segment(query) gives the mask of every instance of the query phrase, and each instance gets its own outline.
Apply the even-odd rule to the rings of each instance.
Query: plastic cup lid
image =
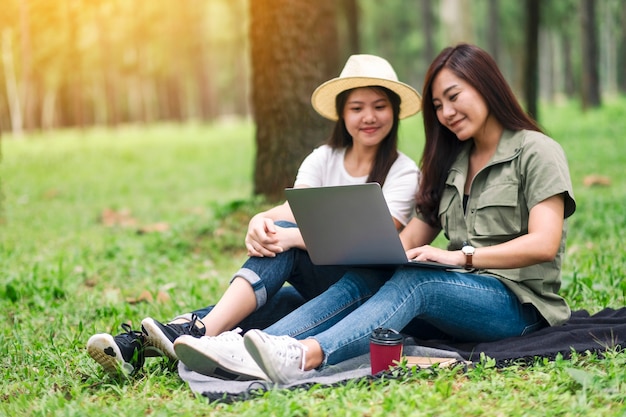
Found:
[[[392,329],[384,328],[376,328],[372,333],[370,337],[370,341],[377,344],[390,345],[394,345],[402,342],[403,336],[398,332]]]

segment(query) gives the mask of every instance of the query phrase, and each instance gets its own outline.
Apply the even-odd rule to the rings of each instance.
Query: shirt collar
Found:
[[[523,139],[523,135],[516,135],[516,131],[506,130],[504,129],[497,146],[496,151],[486,166],[492,165],[502,161],[509,160],[516,156],[521,148]],[[473,144],[473,139],[465,143],[458,155],[452,168],[466,175],[467,171],[470,151]]]
[[[507,130],[503,130],[503,132],[497,146],[496,151],[487,165],[488,166],[502,161],[509,160],[515,157],[521,148],[523,139],[523,135],[516,135],[516,131]]]

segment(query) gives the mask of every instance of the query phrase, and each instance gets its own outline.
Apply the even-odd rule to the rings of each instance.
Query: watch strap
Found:
[[[466,259],[465,268],[466,270],[470,270],[473,269],[473,254],[466,253],[465,255]]]

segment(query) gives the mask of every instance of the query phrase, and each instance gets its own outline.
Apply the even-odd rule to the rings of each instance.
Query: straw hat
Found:
[[[350,56],[339,77],[330,80],[322,84],[313,92],[311,100],[314,109],[325,118],[332,120],[338,120],[335,101],[337,95],[346,90],[360,87],[375,86],[380,86],[388,88],[400,96],[401,100],[399,119],[403,119],[415,114],[421,110],[421,98],[418,92],[410,86],[399,81],[395,72],[389,62],[378,56],[362,54]]]

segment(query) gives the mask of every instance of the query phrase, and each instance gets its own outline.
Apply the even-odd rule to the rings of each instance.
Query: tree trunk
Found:
[[[618,72],[617,76],[618,88],[621,93],[626,94],[626,27],[622,26],[621,31],[621,38],[618,44],[618,51],[617,64]],[[626,1],[621,1],[621,17],[620,21],[624,24],[626,23]]]
[[[539,36],[541,47],[539,48],[538,71],[538,99],[540,100],[553,101],[556,95],[556,79],[555,75],[556,57],[553,39],[555,36],[552,32],[545,30],[540,30]]]
[[[3,191],[4,189],[2,178],[0,176],[0,225],[6,225],[5,210],[4,211],[5,204],[5,196]],[[1,118],[0,121],[0,163],[2,163],[3,156],[2,151],[2,127]]]
[[[602,49],[600,53],[601,58],[600,65],[600,71],[603,75],[603,79],[600,85],[600,92],[604,91],[612,94],[617,91],[617,64],[618,38],[617,34],[621,28],[614,21],[614,14],[617,10],[612,5],[607,2],[600,3],[601,14],[600,35],[600,44]]]
[[[31,31],[29,5],[25,0],[20,3],[21,53],[21,69],[22,79],[21,86],[23,102],[23,119],[25,131],[33,131],[36,127],[36,87],[33,78]]]
[[[98,39],[98,44],[100,48],[99,61],[102,74],[101,78],[103,85],[103,103],[96,103],[96,105],[103,105],[105,110],[105,122],[108,126],[115,127],[120,123],[120,118],[118,102],[118,86],[120,81],[116,75],[114,67],[111,58],[113,55],[113,49],[111,46],[111,36],[109,31],[106,26],[108,15],[105,15],[103,10],[99,8],[94,14]]]
[[[422,31],[424,38],[424,48],[422,61],[427,63],[428,66],[435,57],[435,20],[432,0],[421,0],[422,27]],[[419,78],[423,79],[424,74]],[[421,72],[425,73],[425,69]]]
[[[234,42],[234,48],[236,51],[234,56],[235,66],[233,78],[234,86],[234,113],[238,116],[245,117],[249,117],[249,94],[248,90],[249,70],[247,48],[246,29],[248,22],[246,18],[242,24],[235,29]],[[246,2],[240,0],[229,2],[233,15],[233,19],[242,19],[246,14],[247,9]]]
[[[526,110],[529,115],[537,120],[539,116],[537,103],[538,85],[538,44],[540,16],[540,5],[539,0],[526,0],[526,40],[525,44],[526,50],[524,72],[524,93],[526,105]]]
[[[341,4],[346,23],[347,52],[347,56],[361,52],[359,28],[360,13],[358,4],[356,0],[342,0]]]
[[[148,122],[148,100],[144,93],[143,84],[148,72],[146,68],[146,62],[149,55],[143,33],[141,23],[149,12],[149,7],[147,2],[136,2],[134,11],[137,17],[138,24],[133,27],[132,41],[133,48],[136,55],[135,60],[135,76],[131,78],[130,88],[136,100],[135,119],[145,124]],[[167,84],[168,88],[175,90],[172,94],[178,98],[178,92],[177,88],[178,84],[178,80],[171,80],[172,85]],[[179,100],[175,100],[178,112],[176,120],[181,120]],[[171,26],[176,22],[176,17],[169,21],[170,26],[166,29],[172,30]],[[171,63],[171,67],[175,67],[180,64],[177,62]],[[182,54],[180,58],[185,58]]]
[[[162,88],[163,92],[162,99],[165,98],[164,107],[165,110],[164,115],[164,119],[169,121],[182,122],[183,120],[183,111],[181,101],[181,88],[179,80],[173,73],[165,77]],[[141,111],[141,103],[137,102],[137,109]],[[139,88],[139,84],[137,81],[135,90],[138,92]]]
[[[562,36],[563,59],[564,75],[564,85],[565,93],[568,98],[574,97],[576,93],[576,79],[574,75],[574,67],[572,55],[572,47],[571,36],[565,32]]]
[[[256,125],[256,143],[257,147],[254,176],[254,193],[265,195],[271,202],[284,199],[284,188],[292,186],[297,169],[305,156],[329,134],[329,125],[312,108],[310,101],[311,94],[319,84],[337,75],[337,35],[335,2],[331,0],[320,0],[313,2],[306,0],[269,0],[250,2],[251,26],[250,30],[252,65],[252,99],[254,118]]]
[[[446,28],[447,38],[447,43],[453,44],[463,42],[474,43],[474,36],[471,13],[471,5],[469,0],[440,0],[440,17]]]
[[[495,61],[499,63],[500,36],[500,13],[499,0],[488,0],[488,41],[489,51]]]
[[[594,107],[598,107],[601,105],[599,72],[598,68],[599,64],[599,50],[597,38],[596,17],[596,7],[595,0],[581,0],[582,40],[582,103],[583,109]]]
[[[21,107],[17,81],[14,65],[12,41],[12,31],[8,28],[4,28],[2,35],[2,55],[3,69],[6,86],[8,104],[10,115],[12,133],[17,137],[21,137],[23,133],[23,123]]]
[[[65,9],[68,41],[68,56],[65,62],[65,69],[70,76],[65,79],[66,86],[68,90],[71,107],[66,108],[66,112],[71,108],[71,115],[67,118],[69,126],[77,126],[81,128],[86,127],[85,104],[83,91],[85,80],[83,76],[83,55],[80,50],[79,41],[80,43],[79,26],[80,18],[78,9],[73,8]]]

